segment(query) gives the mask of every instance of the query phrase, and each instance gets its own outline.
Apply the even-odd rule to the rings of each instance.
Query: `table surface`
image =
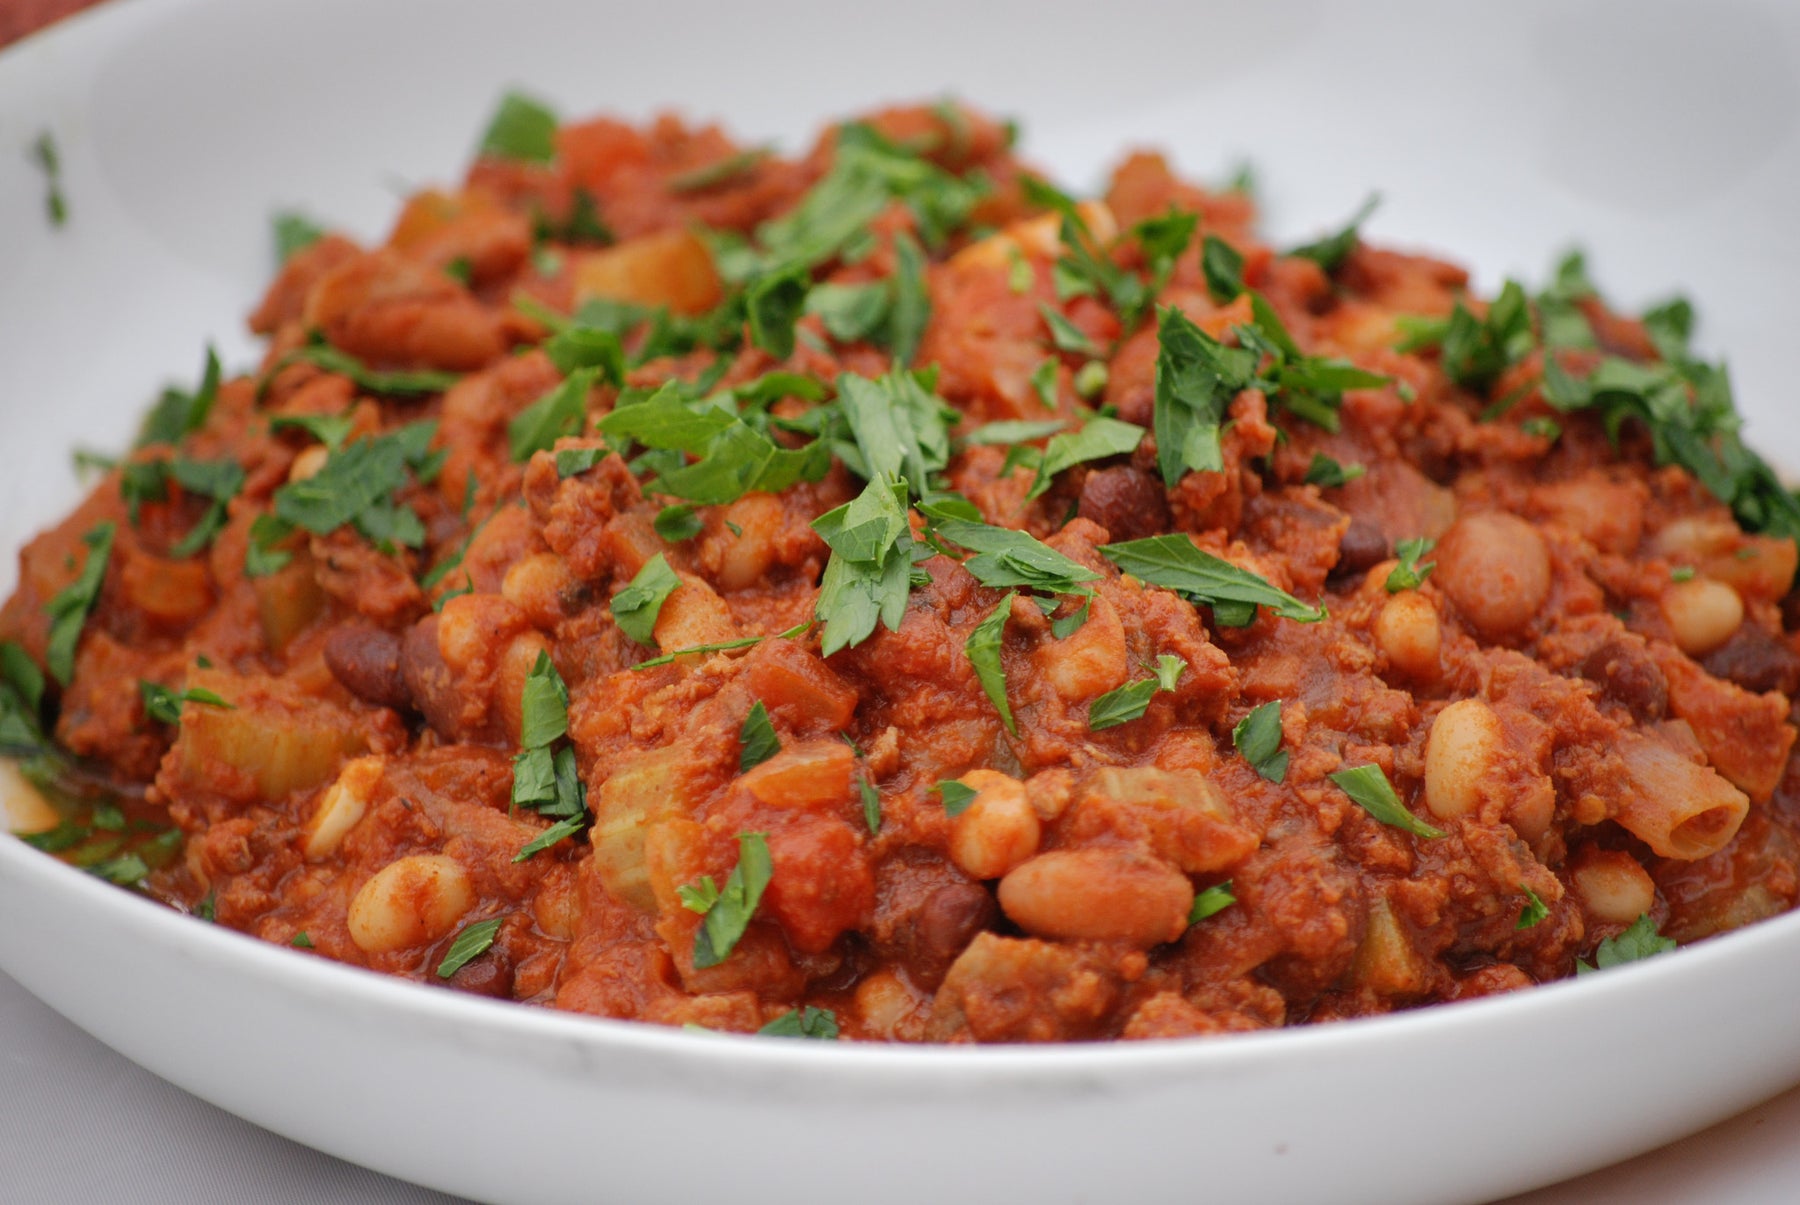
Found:
[[[345,1205],[454,1205],[459,1199],[397,1181],[301,1146],[205,1103],[118,1055],[43,1004],[12,979],[0,972],[0,1157],[6,1199],[54,1205],[123,1199],[148,1205],[329,1201]],[[1799,1088],[1699,1134],[1627,1163],[1509,1201],[1505,1205],[1679,1205],[1703,1200],[1712,1205],[1770,1205],[1791,1200],[1800,1169],[1800,1092]]]

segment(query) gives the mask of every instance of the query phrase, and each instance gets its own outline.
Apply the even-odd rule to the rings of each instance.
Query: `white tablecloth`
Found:
[[[207,1104],[126,1060],[54,1012],[0,972],[0,1200],[38,1205],[89,1205],[94,1202],[131,1202],[137,1205],[255,1205],[263,1203],[329,1202],[335,1205],[455,1205],[458,1199],[385,1177],[291,1142]],[[1628,1163],[1505,1203],[1515,1205],[1784,1205],[1800,1199],[1800,1088],[1705,1132]]]

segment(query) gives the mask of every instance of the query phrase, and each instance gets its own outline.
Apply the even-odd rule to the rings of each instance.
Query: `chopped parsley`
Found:
[[[547,654],[541,651],[521,690],[520,752],[514,757],[511,801],[514,807],[527,807],[555,821],[519,850],[512,862],[522,862],[583,830],[591,821],[586,794],[572,746],[567,742],[569,697],[567,687]]]
[[[1319,452],[1315,452],[1304,477],[1306,483],[1329,488],[1341,487],[1365,475],[1366,469],[1360,465],[1346,465]]]
[[[1661,936],[1648,914],[1642,914],[1629,927],[1617,935],[1602,941],[1597,945],[1593,965],[1577,959],[1576,974],[1584,974],[1629,962],[1638,961],[1672,951],[1677,948],[1677,943],[1672,939]]]
[[[1331,773],[1328,778],[1356,803],[1381,823],[1404,830],[1422,838],[1435,839],[1443,837],[1445,832],[1416,817],[1404,806],[1380,766],[1371,763]]]
[[[895,236],[896,273],[893,277],[894,293],[887,334],[894,363],[901,367],[910,366],[929,321],[931,302],[927,279],[925,255],[915,239],[904,231]]]
[[[1190,911],[1188,922],[1190,926],[1218,913],[1237,902],[1229,880],[1197,893]]]
[[[520,92],[508,92],[503,97],[482,138],[479,151],[484,156],[527,163],[550,164],[556,157],[555,138],[558,122],[555,112],[536,100]]]
[[[629,584],[614,596],[610,605],[612,614],[620,629],[629,637],[638,643],[652,648],[657,647],[654,635],[654,627],[663,603],[681,584],[680,578],[669,566],[663,554],[659,553],[645,563]]]
[[[514,416],[507,426],[512,461],[523,462],[537,452],[550,450],[560,437],[583,435],[587,416],[587,397],[599,377],[599,369],[583,368],[573,372],[560,384]]]
[[[1336,271],[1360,243],[1360,228],[1380,204],[1380,196],[1375,194],[1367,198],[1355,214],[1344,227],[1332,234],[1290,250],[1287,255],[1312,260],[1328,273]]]
[[[878,834],[881,828],[883,819],[880,796],[878,791],[866,776],[858,776],[857,785],[865,824],[872,836]]]
[[[1522,930],[1534,927],[1546,918],[1549,913],[1548,905],[1528,886],[1521,884],[1520,889],[1526,898],[1519,917],[1515,925],[1515,930]]]
[[[1146,431],[1139,426],[1109,417],[1097,416],[1088,420],[1077,431],[1054,434],[1044,449],[1028,498],[1037,498],[1050,489],[1056,475],[1078,464],[1133,453],[1142,441]]]
[[[983,585],[999,589],[1030,588],[1052,593],[1078,593],[1084,583],[1096,580],[1101,576],[1046,545],[1024,531],[963,519],[947,519],[934,523],[932,534],[975,554],[961,563]]]
[[[1095,698],[1089,706],[1088,723],[1090,731],[1098,731],[1117,726],[1142,717],[1154,695],[1160,691],[1173,691],[1179,679],[1189,666],[1183,658],[1169,654],[1158,656],[1158,664],[1154,676],[1124,685]]]
[[[804,312],[811,279],[810,273],[805,264],[793,263],[777,272],[760,275],[751,282],[744,294],[752,343],[777,360],[786,360],[793,354],[795,346],[795,325]]]
[[[1089,336],[1064,315],[1045,303],[1039,303],[1038,309],[1050,331],[1053,345],[1058,351],[1092,357],[1100,355],[1100,350]]]
[[[396,545],[416,549],[423,546],[426,533],[417,513],[395,501],[394,495],[414,481],[425,483],[435,479],[446,453],[428,448],[436,433],[436,422],[429,420],[408,425],[380,437],[360,439],[330,454],[322,468],[312,477],[286,484],[274,493],[272,512],[258,518],[252,529],[245,570],[251,576],[263,576],[285,566],[291,555],[273,547],[299,529],[323,536],[349,525],[383,552],[392,552]]]
[[[965,653],[985,693],[1000,715],[1007,731],[1016,737],[1018,729],[1007,695],[1007,682],[1002,656],[1004,630],[1017,592],[1009,591],[1000,600],[995,609],[972,630],[965,643]]]
[[[1440,350],[1441,366],[1451,381],[1485,394],[1505,371],[1526,357],[1537,345],[1530,306],[1522,288],[1510,279],[1479,319],[1459,300],[1448,319],[1409,319],[1403,324],[1409,335],[1399,346],[1400,351],[1417,351],[1436,345]]]
[[[273,233],[278,263],[284,264],[297,253],[315,244],[325,236],[325,230],[307,217],[296,212],[280,212],[275,215],[272,222]]]
[[[462,928],[455,938],[436,970],[438,977],[448,979],[464,966],[490,949],[504,921],[505,917],[495,917],[488,920],[473,923]]]
[[[1258,353],[1245,348],[1228,348],[1204,332],[1178,309],[1166,306],[1160,312],[1153,415],[1159,466],[1165,485],[1173,488],[1188,471],[1216,471],[1223,468],[1220,431],[1225,409],[1237,393],[1250,386],[1256,376]]]
[[[1262,578],[1198,548],[1186,535],[1166,534],[1101,547],[1098,551],[1122,571],[1150,584],[1166,588],[1214,608],[1215,619],[1240,621],[1226,626],[1241,626],[1253,620],[1255,607],[1268,606],[1277,616],[1302,622],[1317,622],[1325,617],[1324,607],[1310,607]]]
[[[295,948],[311,950],[317,948],[307,932],[302,930],[291,939],[290,945]]]
[[[201,384],[192,394],[174,387],[166,388],[144,421],[134,445],[137,449],[158,443],[177,444],[187,435],[201,428],[205,423],[216,401],[221,381],[221,367],[216,352],[208,346]]]
[[[1233,728],[1232,737],[1233,745],[1262,778],[1275,783],[1283,782],[1289,765],[1290,754],[1282,748],[1281,701],[1273,700],[1255,707]]]
[[[943,780],[935,784],[932,790],[940,795],[945,815],[953,819],[965,812],[978,794],[976,790],[957,780]]]
[[[882,475],[871,481],[857,498],[819,517],[811,525],[831,549],[815,608],[815,618],[824,625],[820,651],[827,657],[843,648],[856,646],[872,635],[878,622],[895,631],[902,622],[910,593],[913,542],[904,504],[905,486]]]
[[[109,520],[96,525],[81,538],[90,550],[83,568],[75,580],[53,597],[45,608],[51,619],[46,652],[46,664],[55,680],[66,687],[72,682],[76,650],[86,621],[98,598],[116,534],[116,525]]]
[[[1397,563],[1385,580],[1385,589],[1390,594],[1417,588],[1430,576],[1436,565],[1433,561],[1422,562],[1421,558],[1430,552],[1436,542],[1424,536],[1400,541],[1396,545]]]
[[[692,963],[697,970],[719,965],[733,951],[745,932],[772,877],[772,864],[764,832],[739,833],[740,859],[721,890],[710,875],[702,877],[698,883],[678,887],[677,892],[684,907],[703,916],[703,922],[696,934]]]
[[[727,155],[710,163],[675,174],[668,178],[665,185],[669,192],[679,195],[705,192],[736,182],[750,173],[771,155],[767,147],[756,147]]]
[[[741,749],[739,760],[739,772],[744,773],[770,759],[781,749],[781,743],[773,727],[767,708],[761,700],[756,700],[740,728],[739,737]]]
[[[168,496],[168,482],[173,480],[189,493],[209,500],[209,507],[184,538],[169,549],[169,556],[179,559],[191,556],[209,547],[226,523],[228,504],[241,490],[247,479],[242,467],[231,458],[207,461],[176,457],[164,460],[136,461],[124,465],[120,479],[121,496],[129,503],[132,521],[136,524],[140,505],[147,501],[165,501]]]
[[[829,335],[840,343],[855,343],[869,338],[885,326],[892,307],[892,290],[888,281],[876,281],[864,284],[822,284],[811,289],[806,298],[805,313],[819,317]]]
[[[663,507],[653,521],[653,528],[662,539],[671,543],[679,543],[696,537],[704,529],[704,522],[692,506],[680,504]]]
[[[960,415],[925,385],[919,373],[895,371],[875,380],[845,373],[837,379],[838,400],[863,462],[864,476],[906,481],[915,496],[926,490],[933,475],[946,468],[950,455],[949,431]]]
[[[1226,241],[1210,233],[1203,240],[1201,254],[1202,273],[1210,296],[1218,304],[1226,304],[1242,293],[1245,286],[1243,276],[1244,260],[1242,255]]]
[[[757,1033],[770,1036],[824,1040],[837,1040],[841,1031],[834,1013],[830,1010],[807,1005],[801,1009],[788,1011],[760,1028]]]
[[[141,679],[138,684],[145,713],[149,718],[165,724],[174,725],[180,723],[182,706],[188,702],[232,711],[236,706],[209,689],[197,688],[176,692],[161,684]]]
[[[362,390],[378,395],[398,397],[421,396],[444,392],[462,378],[456,373],[432,370],[381,371],[369,368],[363,361],[326,343],[318,342],[303,347],[283,357],[265,378],[265,382],[281,369],[295,362],[310,364],[324,371],[346,377]]]
[[[53,227],[62,227],[67,223],[68,207],[62,186],[60,154],[53,133],[47,129],[39,134],[32,146],[32,158],[43,171],[46,179],[45,207],[47,216]]]

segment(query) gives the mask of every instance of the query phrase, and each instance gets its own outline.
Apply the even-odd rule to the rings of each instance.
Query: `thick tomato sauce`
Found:
[[[1343,392],[1334,429],[1298,418],[1254,386],[1228,399],[1217,467],[1163,481],[1152,434],[1134,452],[1075,464],[1038,497],[1004,445],[957,445],[940,483],[1097,575],[1085,624],[1057,635],[1080,601],[1013,598],[998,651],[1016,735],[986,693],[966,646],[1003,597],[950,554],[922,558],[901,621],[826,657],[812,620],[831,551],[811,523],[863,490],[841,460],[817,479],[696,509],[698,534],[668,540],[655,523],[667,504],[616,454],[566,475],[550,450],[513,462],[508,427],[565,379],[544,349],[544,316],[600,296],[703,315],[729,292],[694,227],[747,234],[801,202],[832,166],[834,134],[800,160],[751,155],[715,180],[703,172],[740,151],[721,132],[662,118],[642,129],[606,119],[561,128],[549,166],[482,157],[461,188],[414,197],[381,247],[329,235],[291,256],[250,321],[270,342],[260,372],[227,382],[180,455],[238,462],[246,478],[209,550],[175,555],[210,503],[179,487],[130,507],[115,470],[70,518],[27,545],[0,635],[46,663],[52,599],[75,578],[96,523],[115,522],[117,539],[68,684],[54,695],[55,739],[183,830],[185,854],[147,881],[157,895],[270,941],[429,984],[594,1014],[747,1032],[805,1005],[829,1009],[846,1037],[915,1041],[1053,1040],[1219,1033],[1386,1012],[1564,977],[1644,912],[1666,936],[1689,942],[1793,907],[1799,794],[1788,771],[1800,661],[1789,624],[1794,542],[1748,532],[1688,471],[1658,462],[1648,433],[1550,409],[1536,350],[1480,388],[1451,381],[1436,348],[1406,351],[1402,318],[1488,312],[1452,264],[1354,243],[1336,265],[1276,252],[1256,237],[1249,197],[1183,183],[1153,154],[1128,157],[1088,219],[1112,261],[1217,339],[1254,318],[1248,293],[1220,300],[1191,245],[1160,279],[1128,229],[1174,209],[1240,253],[1243,274],[1309,355],[1345,359],[1388,380]],[[929,249],[929,314],[916,353],[966,435],[989,421],[1077,418],[1096,405],[1149,430],[1158,418],[1155,307],[1129,327],[1106,297],[1058,292],[1059,223],[1032,203],[1004,130],[974,112],[893,109],[869,119],[884,136],[988,187],[961,228]],[[328,456],[313,430],[269,425],[272,417],[345,416],[352,440],[433,418],[440,471],[395,495],[421,522],[419,548],[383,549],[353,527],[289,537],[284,567],[247,575],[255,521]],[[543,653],[569,687],[568,731],[592,820],[578,835],[516,860],[551,822],[511,802],[525,683]],[[1329,613],[1313,624],[1259,610],[1246,627],[1119,571],[1099,548],[1169,531]],[[785,362],[752,343],[655,359],[630,371],[634,386],[709,373],[724,388],[782,369],[824,382],[889,366],[878,341],[835,339],[810,315]],[[695,965],[701,919],[682,889],[733,875],[747,833],[764,833],[772,872],[745,932],[715,965]],[[680,577],[654,619],[660,650],[767,638],[638,670],[656,651],[624,633],[608,603],[659,553]],[[815,278],[849,286],[892,277],[918,216],[897,202],[871,223],[865,249],[821,263]],[[1655,362],[1645,327],[1584,296],[1593,349],[1550,353],[1579,373],[1606,355]],[[392,395],[291,355],[317,337],[375,370],[454,373],[448,388]],[[1172,654],[1186,667],[1134,720],[1095,730],[1089,708]],[[1327,776],[1372,764],[1436,838],[1379,819]],[[1276,782],[1237,752],[1232,731],[1258,706],[1278,701],[1286,772]],[[230,708],[188,702],[175,726],[146,715],[138,681],[215,692]],[[745,717],[761,702],[781,748],[747,771],[741,764]],[[493,945],[445,977],[437,972],[459,931],[497,918]],[[1401,541],[1435,540],[1417,586],[1390,590]],[[1095,351],[1056,351],[1043,310],[1059,313]],[[1307,481],[1319,455],[1364,470],[1341,485]],[[1190,924],[1196,894],[1227,885],[1233,903]],[[620,391],[602,383],[584,401],[591,418],[609,412]],[[815,403],[790,393],[772,413],[801,421]],[[946,808],[945,781],[974,792],[963,812]],[[605,240],[577,230],[582,205],[604,222]]]

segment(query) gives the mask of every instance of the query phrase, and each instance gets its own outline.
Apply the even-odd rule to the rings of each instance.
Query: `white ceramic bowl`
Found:
[[[294,204],[372,237],[386,226],[402,187],[455,177],[495,96],[522,83],[574,113],[669,108],[722,117],[743,137],[797,144],[823,120],[886,100],[955,92],[1024,120],[1029,151],[1083,187],[1126,145],[1164,145],[1189,172],[1220,175],[1246,155],[1259,166],[1274,231],[1304,235],[1345,216],[1371,187],[1388,198],[1369,233],[1471,262],[1486,288],[1508,271],[1540,279],[1557,249],[1579,239],[1603,285],[1630,304],[1680,285],[1701,300],[1707,347],[1729,352],[1753,439],[1781,460],[1800,461],[1800,423],[1781,411],[1799,305],[1780,270],[1800,262],[1790,200],[1800,192],[1798,20],[1782,5],[1516,4],[1503,6],[1266,4],[971,5],[928,0],[865,14],[827,3],[600,5],[561,0],[486,6],[475,0],[128,0],[0,54],[0,148],[53,128],[63,151],[71,224],[54,232],[42,218],[43,180],[19,157],[0,159],[0,548],[13,549],[78,498],[64,452],[76,443],[117,448],[163,380],[192,380],[208,338],[240,367],[254,354],[240,321],[268,275],[267,214]],[[0,837],[0,967],[87,1030],[171,1081],[271,1129],[376,1169],[469,1196],[509,1200],[1177,1201],[1475,1201],[1563,1178],[1663,1143],[1800,1081],[1800,916],[1644,963],[1515,996],[1363,1022],[1214,1041],[1014,1050],[893,1049],[701,1036],[505,1006],[370,976],[178,917]]]

